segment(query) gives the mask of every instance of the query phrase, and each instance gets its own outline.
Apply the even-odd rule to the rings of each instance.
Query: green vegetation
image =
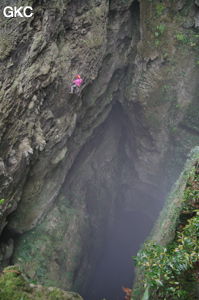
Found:
[[[166,28],[167,27],[163,24],[158,25],[156,26],[156,30],[155,35],[156,37],[164,33],[164,32]]]
[[[18,266],[10,266],[4,270],[0,277],[0,299],[5,300],[48,300],[82,300],[82,298],[77,294],[63,291],[57,288],[46,288],[46,287],[30,285],[24,278]]]
[[[180,32],[177,32],[175,35],[176,40],[180,43],[181,46],[183,44],[189,47],[189,49],[195,50],[198,51],[199,39],[199,35],[194,32],[195,31],[190,30],[184,33]]]
[[[178,41],[185,43],[187,42],[187,38],[185,34],[181,33],[179,33],[177,34],[176,35],[177,42]]]
[[[167,57],[173,60],[172,47],[180,46],[178,50],[182,52],[181,55],[190,50],[198,51],[198,33],[192,26],[188,27],[182,27],[190,17],[191,20],[190,14],[193,9],[193,4],[190,0],[186,2],[183,7],[182,10],[176,11],[175,6],[169,1],[161,1],[157,0],[155,1],[151,1],[151,8],[148,12],[148,15],[146,19],[147,28],[150,33],[150,39],[147,40],[147,47],[148,51],[156,48],[163,56],[165,49],[167,53]]]
[[[136,259],[137,265],[143,270],[146,282],[144,287],[149,287],[151,294],[159,299],[194,299],[194,287],[197,279],[196,274],[193,270],[199,258],[199,216],[197,212],[197,216],[190,219],[182,232],[177,232],[176,242],[167,247],[161,246],[153,242],[146,243],[144,250],[139,253]]]
[[[0,199],[0,205],[3,205],[5,203],[5,199]]]
[[[164,7],[163,3],[160,3],[156,4],[156,5],[155,9],[156,7],[156,12],[157,16],[161,16],[163,13],[165,9],[165,5]]]
[[[30,290],[26,284],[21,276],[19,276],[20,272],[16,267],[8,268],[6,268],[4,272],[0,277],[0,299],[8,300],[12,299],[13,300],[19,300],[21,299],[26,300],[31,299],[28,297],[28,293]]]
[[[135,259],[136,263],[143,275],[143,285],[145,292],[149,291],[150,296],[154,299],[174,299],[188,300],[196,299],[196,285],[198,281],[199,242],[199,162],[197,161],[194,167],[190,172],[183,195],[181,212],[180,212],[174,240],[166,246],[161,245],[153,241],[146,242],[142,250],[140,251]]]
[[[46,231],[46,223],[38,225],[36,229],[32,230],[27,234],[22,235],[22,237],[18,239],[18,245],[15,249],[15,253],[13,257],[13,261],[21,266],[22,271],[35,283],[45,284],[47,286],[63,286],[70,287],[74,279],[74,270],[76,265],[78,265],[81,258],[82,241],[81,236],[77,236],[72,243],[69,239],[66,243],[66,246],[63,250],[63,241],[65,234],[70,222],[75,222],[77,227],[79,224],[79,211],[71,206],[70,200],[64,196],[60,196],[60,208],[53,211],[53,217],[51,216],[44,221],[48,223],[51,219],[56,221],[62,217],[60,213],[61,211],[63,214],[63,219],[55,229],[54,225],[51,221],[51,224]],[[64,260],[67,264],[63,266],[65,274],[61,279],[58,277],[57,264],[61,264]]]

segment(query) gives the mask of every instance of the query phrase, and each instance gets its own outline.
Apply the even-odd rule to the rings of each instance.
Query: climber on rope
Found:
[[[73,80],[70,88],[70,92],[71,94],[78,93],[82,84],[83,84],[83,80],[79,74],[75,76],[74,80]]]

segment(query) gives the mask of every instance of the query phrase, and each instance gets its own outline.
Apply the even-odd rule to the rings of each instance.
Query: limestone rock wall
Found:
[[[30,277],[49,283],[55,282],[62,287],[82,286],[82,274],[91,274],[96,258],[92,258],[95,252],[97,256],[104,239],[103,232],[111,225],[114,218],[121,207],[134,210],[137,204],[140,210],[149,209],[148,213],[153,220],[163,204],[163,199],[170,185],[182,166],[188,151],[199,142],[198,129],[199,125],[197,112],[198,104],[198,5],[196,1],[142,1],[108,1],[104,0],[58,1],[31,1],[27,2],[34,7],[34,17],[30,19],[12,19],[8,21],[1,17],[0,72],[0,198],[5,199],[1,205],[1,231],[6,227],[7,234],[11,236],[11,241],[2,239],[2,250],[9,243],[9,255],[2,251],[1,260],[2,264],[7,263],[15,250],[13,261],[19,261]],[[84,84],[79,95],[69,95],[69,84],[77,72],[84,77]],[[139,200],[131,196],[136,191],[140,196]],[[2,1],[0,5],[1,11],[7,1]],[[18,243],[13,245],[12,237],[17,238]],[[122,191],[119,198],[118,191]]]

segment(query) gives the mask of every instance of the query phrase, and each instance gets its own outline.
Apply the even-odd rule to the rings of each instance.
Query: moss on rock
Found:
[[[42,300],[83,300],[82,297],[75,293],[63,291],[57,288],[49,287],[44,287],[39,285],[35,285],[31,284],[25,279],[18,266],[12,266],[5,268],[0,277],[0,299],[7,300],[28,300],[32,299],[37,300],[41,299]]]

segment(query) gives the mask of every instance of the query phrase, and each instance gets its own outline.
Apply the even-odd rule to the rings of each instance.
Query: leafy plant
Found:
[[[161,3],[160,3],[156,5],[156,14],[159,16],[161,16],[165,8],[165,6]]]
[[[159,24],[161,25],[157,25],[156,28],[160,33],[161,34],[163,34],[166,28],[167,27],[163,24]]]
[[[3,205],[5,203],[5,199],[0,199],[0,205]]]
[[[187,38],[185,34],[181,33],[179,33],[177,34],[176,35],[177,42],[178,41],[185,43],[187,42]]]
[[[182,232],[178,232],[176,243],[168,247],[164,247],[151,241],[147,243],[142,251],[137,254],[139,255],[135,259],[137,265],[141,268],[144,273],[146,285],[151,290],[153,295],[158,295],[167,299],[191,299],[189,293],[186,289],[186,281],[183,277],[184,273],[188,272],[193,269],[199,258],[198,251],[199,253],[199,243],[198,239],[199,235],[199,212],[197,216],[189,220],[189,221]]]
[[[148,295],[148,290],[150,295],[154,299],[174,299],[188,300],[195,299],[195,290],[198,279],[199,243],[199,172],[199,166],[197,162],[187,181],[187,183],[183,198],[184,205],[179,218],[179,222],[174,241],[165,247],[156,243],[153,241],[148,241],[144,246],[135,259],[137,265],[142,272],[144,279],[144,285],[145,291],[144,295]]]
[[[163,34],[166,28],[167,27],[163,24],[158,25],[156,27],[155,36],[157,37]]]
[[[155,46],[159,46],[160,45],[160,41],[159,40],[155,40]]]

